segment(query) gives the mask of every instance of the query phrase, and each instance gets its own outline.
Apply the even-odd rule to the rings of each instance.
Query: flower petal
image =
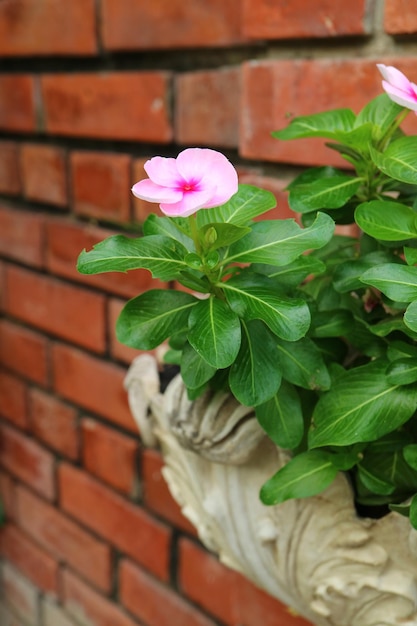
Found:
[[[206,208],[206,204],[210,198],[212,192],[209,190],[205,190],[201,191],[191,191],[183,194],[183,198],[179,202],[173,203],[161,203],[160,206],[162,212],[171,217],[187,217],[191,215],[201,208]]]
[[[177,188],[182,186],[183,180],[178,171],[176,159],[156,156],[146,162],[144,168],[150,179],[156,184],[176,189]]]
[[[394,87],[403,91],[409,92],[411,84],[409,80],[401,71],[396,68],[392,66],[386,66],[382,64],[377,64],[377,66],[382,75],[384,79]]]
[[[175,203],[181,200],[183,192],[178,190],[172,189],[158,185],[148,179],[137,182],[132,188],[132,193],[139,198],[150,202],[165,203]]]
[[[382,85],[384,89],[389,96],[391,100],[400,105],[409,109],[413,110],[417,110],[417,96],[410,95],[402,90],[385,81],[382,81]]]

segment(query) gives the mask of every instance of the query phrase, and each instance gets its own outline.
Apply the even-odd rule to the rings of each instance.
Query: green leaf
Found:
[[[401,341],[393,341],[388,345],[387,352],[387,356],[390,361],[393,361],[397,359],[401,359],[405,358],[412,357],[417,359],[417,346],[412,345]]]
[[[409,513],[409,517],[410,521],[411,524],[414,529],[417,529],[417,494],[415,495],[414,495],[411,501]]]
[[[335,176],[343,174],[344,173],[339,170],[329,166],[322,166],[316,167],[308,168],[304,170],[298,175],[287,185],[286,189],[289,191],[300,185],[304,185],[315,181],[321,179],[325,179],[332,178]]]
[[[310,274],[322,274],[326,269],[325,263],[309,255],[302,255],[289,264],[278,267],[272,265],[260,264],[252,264],[252,270],[256,273],[261,273],[276,281],[282,288],[292,288],[297,286],[307,278]]]
[[[404,323],[408,328],[414,332],[417,332],[417,299],[408,305],[403,317]]]
[[[239,226],[246,226],[256,217],[272,209],[276,206],[276,198],[271,192],[250,185],[240,184],[237,193],[226,203],[218,207],[198,211],[196,215],[197,219],[197,224],[199,228],[211,223],[230,223]]]
[[[138,238],[130,238],[123,235],[115,235],[99,243],[88,253],[85,249],[79,256],[77,268],[80,273],[87,274],[96,274],[106,272],[125,272],[131,269],[145,268],[152,272],[153,277],[163,280],[172,280],[178,276],[181,271],[187,268],[184,258],[188,251],[182,244],[172,238],[156,235]]]
[[[230,369],[229,380],[230,389],[239,402],[247,406],[254,406],[264,403],[276,393],[281,383],[281,374],[275,338],[260,320],[246,322],[242,321],[242,336],[239,354]]]
[[[365,255],[360,258],[353,260],[348,260],[336,267],[333,277],[333,285],[336,290],[341,293],[347,293],[355,290],[365,288],[360,278],[364,272],[378,264],[390,262],[397,262],[397,257],[385,251],[376,251]]]
[[[283,380],[280,387],[275,395],[266,402],[257,406],[255,410],[258,421],[270,438],[279,446],[285,449],[295,449],[300,443],[304,433],[304,423],[301,402],[298,393],[294,386]]]
[[[291,343],[280,340],[277,343],[279,359],[284,378],[294,384],[304,388],[314,390],[319,389],[324,390],[330,388],[330,377],[321,352],[312,340],[308,338],[304,338]]]
[[[184,222],[184,218],[175,218],[161,217],[154,214],[150,214],[143,224],[143,232],[144,236],[159,235],[168,237],[178,241],[184,245],[189,251],[195,251],[194,243],[190,236],[185,231],[185,226],[189,226]]]
[[[312,448],[330,445],[339,446],[375,440],[399,427],[411,417],[417,407],[417,388],[399,386],[390,384],[385,375],[387,364],[383,359],[350,370],[335,380],[330,391],[326,392],[320,397],[313,414],[313,423],[308,442]]]
[[[410,505],[408,504],[394,504],[390,503],[388,508],[392,511],[397,513],[405,517],[409,517],[410,511]]]
[[[309,309],[305,301],[301,299],[290,299],[277,294],[273,281],[264,276],[259,275],[249,279],[244,276],[239,276],[221,284],[231,308],[242,318],[246,320],[260,319],[279,337],[288,341],[296,341],[305,335],[310,325],[310,314]]]
[[[216,368],[208,364],[194,349],[187,341],[183,349],[180,363],[181,369],[181,375],[185,384],[189,388],[194,389],[199,388],[212,378],[216,371]]]
[[[352,315],[349,310],[341,309],[335,309],[316,312],[313,317],[310,333],[313,337],[321,338],[334,337],[339,337],[347,334],[352,327],[353,321]]]
[[[374,131],[375,138],[378,139],[389,127],[403,109],[404,108],[395,103],[389,98],[387,94],[381,94],[369,102],[359,113],[356,118],[355,127],[357,127],[370,122],[377,127]]]
[[[363,484],[367,489],[373,493],[380,495],[388,495],[392,494],[395,490],[395,485],[392,484],[382,479],[377,476],[372,472],[372,468],[368,469],[361,464],[358,464],[358,474],[359,478]]]
[[[299,185],[291,189],[289,195],[289,202],[291,209],[297,212],[302,213],[313,211],[320,209],[335,209],[344,206],[349,199],[356,193],[362,183],[362,179],[342,174],[329,178],[319,179],[303,185]]]
[[[236,358],[239,351],[241,340],[241,330],[239,318],[226,303],[213,296],[199,302],[193,309],[189,318],[189,329],[188,340],[196,351],[208,364],[217,369],[222,369],[231,365]]]
[[[406,385],[417,381],[417,358],[408,357],[403,359],[399,359],[391,362],[387,369],[386,374],[388,382],[395,385]]]
[[[117,337],[120,342],[137,349],[146,350],[152,350],[170,336],[178,333],[187,327],[187,323],[190,312],[196,305],[198,301],[189,294],[172,290],[151,290],[129,301],[124,307],[116,323],[116,331]]]
[[[243,227],[232,224],[224,223],[210,223],[201,228],[202,237],[203,241],[208,234],[211,238],[210,244],[206,243],[206,248],[212,250],[216,250],[221,247],[228,246],[242,238],[245,235],[250,232],[250,228]]]
[[[367,270],[361,277],[361,281],[365,284],[370,285],[377,288],[389,298],[394,301],[401,302],[410,302],[417,299],[417,268],[399,264],[390,263],[386,263]]]
[[[293,458],[270,479],[263,486],[260,493],[261,501],[267,505],[274,505],[285,501],[292,498],[301,498],[313,496],[322,492],[332,483],[338,472],[329,459],[329,454],[316,450],[303,453]]]
[[[404,247],[404,253],[405,259],[408,265],[416,265],[417,263],[417,248],[408,247]]]
[[[360,204],[356,209],[355,214],[355,220],[358,225],[365,233],[382,241],[402,241],[410,239],[417,238],[417,214],[409,207],[394,201],[384,200],[374,200]]]
[[[404,458],[407,463],[412,469],[417,471],[417,444],[408,444],[410,445],[406,445],[403,449],[403,454]]]
[[[322,137],[334,139],[338,137],[338,131],[346,132],[352,130],[355,120],[355,116],[350,109],[335,109],[337,110],[327,111],[307,116],[301,116],[294,118],[286,128],[272,133],[272,136],[278,139],[285,140],[310,137]]]
[[[392,142],[383,153],[371,148],[370,152],[373,161],[384,174],[402,182],[413,184],[417,184],[417,144],[415,136],[404,136]]]
[[[323,213],[318,213],[314,223],[308,228],[302,229],[293,219],[276,221],[262,221],[254,224],[250,233],[231,246],[228,261],[236,263],[264,263],[279,266],[286,265],[308,250],[322,247],[330,240],[334,231],[334,222],[329,216]]]

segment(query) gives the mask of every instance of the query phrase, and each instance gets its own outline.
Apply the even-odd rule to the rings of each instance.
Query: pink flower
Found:
[[[383,77],[382,86],[392,101],[406,108],[413,110],[417,113],[417,85],[409,81],[407,77],[400,71],[394,67],[381,64],[376,64]]]
[[[132,188],[132,192],[137,197],[152,202],[160,203],[161,211],[171,217],[187,217],[202,208],[209,208],[221,205],[231,198],[238,190],[238,180],[236,170],[224,155],[212,149],[188,148],[181,152],[176,159],[156,156],[146,162],[144,168],[149,177],[136,183]]]

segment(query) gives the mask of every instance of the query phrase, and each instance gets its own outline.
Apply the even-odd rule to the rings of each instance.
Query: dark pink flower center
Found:
[[[189,181],[183,180],[178,187],[178,190],[182,191],[184,193],[198,191],[200,190],[200,181],[198,180],[187,180]]]

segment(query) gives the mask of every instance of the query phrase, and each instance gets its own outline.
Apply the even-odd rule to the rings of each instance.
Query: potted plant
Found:
[[[171,486],[206,540],[229,564],[244,570],[261,586],[293,605],[316,624],[362,626],[417,623],[417,592],[414,551],[417,516],[417,139],[405,135],[399,126],[411,109],[417,112],[417,87],[396,69],[379,64],[385,91],[355,115],[350,109],[340,109],[293,119],[285,129],[273,133],[279,141],[320,136],[347,162],[347,169],[317,167],[306,170],[288,185],[290,206],[301,219],[255,220],[276,205],[271,192],[238,183],[236,172],[225,156],[211,149],[187,148],[175,158],[154,157],[144,166],[149,178],[134,185],[133,194],[159,204],[164,216],[151,215],[144,224],[142,237],[112,236],[79,256],[78,270],[88,274],[146,268],[161,281],[175,281],[181,289],[147,291],[127,303],[117,322],[118,340],[141,350],[151,350],[168,340],[167,362],[179,365],[181,376],[175,380],[164,401],[156,400],[152,406],[158,436],[166,450]],[[216,493],[223,489],[235,503],[235,518],[257,519],[256,541],[246,528],[245,547],[254,543],[264,565],[246,563],[225,508],[206,503],[194,481],[197,475],[212,486],[217,471]],[[337,224],[356,224],[358,237],[338,235]],[[292,540],[297,563],[281,556]],[[136,399],[143,429],[147,404]],[[253,498],[243,514],[236,502],[246,502],[248,488]],[[141,385],[141,394],[151,402],[150,386]],[[305,563],[300,562],[299,545],[304,545]],[[385,545],[394,533],[397,546]],[[252,500],[260,487],[260,502]]]

